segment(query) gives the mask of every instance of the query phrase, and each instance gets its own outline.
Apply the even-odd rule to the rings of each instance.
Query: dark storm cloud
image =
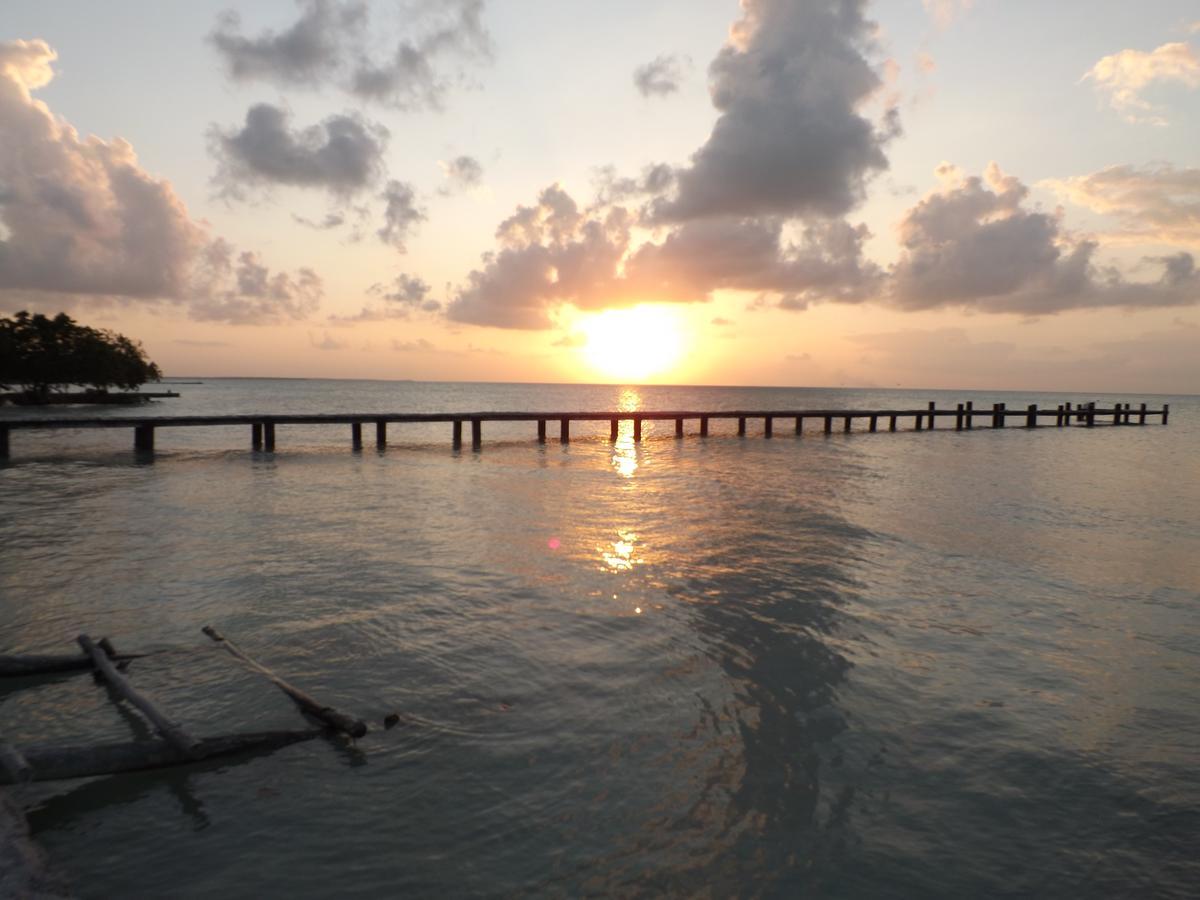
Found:
[[[299,19],[282,31],[266,30],[253,38],[242,35],[240,18],[233,12],[223,13],[209,39],[224,60],[230,77],[240,81],[261,80],[283,86],[320,87],[334,85],[358,98],[401,109],[440,108],[447,89],[462,77],[461,63],[490,60],[493,43],[482,19],[484,0],[429,0],[404,7],[404,19],[375,15],[367,3],[330,0],[301,0]],[[392,46],[382,58],[374,53],[373,47],[381,41]]]
[[[389,135],[384,127],[367,122],[355,113],[330,116],[319,124],[297,130],[290,128],[290,114],[287,110],[261,102],[248,110],[244,126],[239,130],[226,132],[215,128],[210,131],[210,150],[220,165],[215,180],[227,195],[239,196],[246,186],[288,185],[323,189],[340,196],[350,196],[377,181],[383,170],[383,158]]]
[[[651,205],[653,219],[673,223],[708,216],[841,216],[864,198],[866,180],[889,165],[882,147],[897,128],[893,113],[881,128],[861,115],[858,109],[882,84],[865,55],[871,48],[873,26],[863,16],[866,0],[743,0],[744,17],[734,25],[731,39],[710,66],[712,99],[720,114],[707,141],[677,173],[678,193]]]
[[[643,97],[666,96],[678,91],[684,78],[684,61],[675,55],[663,54],[651,61],[636,68],[633,75],[633,83]]]
[[[313,310],[321,297],[320,279],[308,269],[293,275],[271,274],[255,254],[238,251],[191,217],[169,180],[155,178],[142,168],[130,143],[120,139],[82,138],[29,92],[50,82],[55,52],[43,41],[0,41],[0,177],[4,198],[0,206],[0,297],[17,298],[34,309],[62,305],[64,295],[129,302],[168,303],[184,306],[193,318],[253,324],[302,317]]]

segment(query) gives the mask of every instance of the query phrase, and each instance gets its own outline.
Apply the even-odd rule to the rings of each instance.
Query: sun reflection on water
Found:
[[[610,571],[629,571],[636,565],[640,564],[644,561],[636,552],[636,543],[639,537],[635,532],[626,530],[618,531],[618,540],[613,541],[607,546],[602,545],[596,548],[604,563],[604,568]]]
[[[639,467],[637,447],[633,439],[633,422],[627,420],[619,423],[618,439],[614,442],[611,460],[613,466],[622,477],[631,478]],[[636,388],[627,387],[621,389],[617,402],[617,410],[624,412],[634,412],[642,409],[642,397]]]

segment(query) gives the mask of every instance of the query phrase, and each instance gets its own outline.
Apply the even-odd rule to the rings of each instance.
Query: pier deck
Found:
[[[805,420],[817,421],[826,436],[837,430],[851,433],[854,421],[865,421],[871,433],[885,428],[893,433],[911,420],[913,430],[937,429],[939,420],[953,420],[953,430],[973,429],[978,421],[991,428],[1002,428],[1012,423],[1033,429],[1052,419],[1052,426],[1145,425],[1150,418],[1158,418],[1164,426],[1169,421],[1169,405],[1157,409],[1118,403],[1102,408],[1093,403],[1076,405],[1065,403],[1052,408],[1035,405],[1010,409],[1004,404],[976,408],[969,402],[952,408],[938,408],[931,401],[925,409],[853,409],[669,411],[470,412],[416,413],[249,414],[208,416],[133,416],[0,419],[0,460],[10,456],[10,433],[25,430],[133,429],[135,451],[153,453],[157,429],[249,425],[252,450],[275,451],[277,426],[298,425],[351,425],[351,444],[356,450],[363,446],[362,426],[375,425],[376,446],[387,446],[387,425],[413,423],[451,423],[451,441],[454,448],[463,445],[463,423],[470,423],[472,448],[481,448],[483,422],[537,422],[537,441],[545,443],[547,422],[558,422],[560,442],[570,442],[570,423],[609,421],[611,440],[616,440],[621,422],[632,422],[634,441],[642,440],[642,424],[647,421],[675,421],[675,437],[683,438],[685,421],[699,421],[699,436],[706,437],[712,420],[737,420],[739,436],[746,434],[747,421],[763,421],[763,437],[772,438],[776,421],[793,421],[795,435],[803,434]]]

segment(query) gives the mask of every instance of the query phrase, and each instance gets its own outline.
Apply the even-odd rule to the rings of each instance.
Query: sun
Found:
[[[657,306],[642,305],[633,308],[609,310],[583,318],[576,325],[586,338],[580,353],[592,370],[603,377],[622,382],[640,382],[670,370],[680,361],[684,350],[684,330],[676,310]]]

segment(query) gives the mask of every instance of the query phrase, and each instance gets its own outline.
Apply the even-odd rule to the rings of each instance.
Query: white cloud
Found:
[[[1102,58],[1083,76],[1083,80],[1091,80],[1100,92],[1106,95],[1111,105],[1129,121],[1164,125],[1168,123],[1163,112],[1143,98],[1142,93],[1153,84],[1176,83],[1189,88],[1200,87],[1200,60],[1187,43],[1177,42],[1162,45],[1150,52],[1128,49]]]

